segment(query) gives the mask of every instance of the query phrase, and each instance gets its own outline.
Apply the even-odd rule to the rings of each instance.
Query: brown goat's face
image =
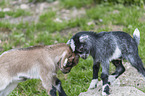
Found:
[[[60,66],[62,66],[61,69],[61,70],[64,74],[69,73],[73,66],[77,65],[79,60],[79,56],[74,53],[70,53],[72,54],[69,54],[65,60],[63,65]]]

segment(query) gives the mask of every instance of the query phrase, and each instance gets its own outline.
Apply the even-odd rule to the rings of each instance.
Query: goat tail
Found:
[[[140,33],[138,29],[139,28],[136,28],[133,34],[133,38],[137,44],[138,45],[139,45],[140,39]]]

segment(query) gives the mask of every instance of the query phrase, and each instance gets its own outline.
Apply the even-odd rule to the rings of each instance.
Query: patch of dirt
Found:
[[[74,18],[78,18],[81,17],[86,14],[86,12],[84,8],[79,9],[79,10],[74,7],[74,8],[67,10],[69,9],[63,9],[59,11],[57,11],[57,14],[58,18],[62,19],[63,20],[70,20]]]
[[[18,9],[22,9],[27,11],[31,13],[31,16],[21,16],[17,18],[12,18],[14,17],[8,16],[7,15],[3,18],[0,18],[0,21],[7,22],[9,22],[13,24],[14,22],[14,24],[17,23],[15,24],[22,22],[33,22],[31,21],[37,22],[39,18],[40,15],[44,12],[48,10],[58,10],[59,1],[56,1],[51,3],[43,2],[35,4],[31,4],[27,2],[29,1],[25,0],[27,1],[23,0],[17,0],[13,1],[10,1],[10,3],[9,7],[5,8],[3,8],[3,10],[8,9],[10,10],[8,11],[13,11]],[[1,10],[2,12],[2,9]]]
[[[49,10],[57,11],[56,12],[57,15],[55,20],[59,22],[64,21],[62,20],[67,20],[67,21],[72,19],[73,18],[79,17],[86,13],[84,8],[79,9],[79,10],[75,8],[75,7],[68,10],[68,9],[61,8],[61,10],[59,4],[60,6],[60,4],[58,0],[55,1],[51,3],[46,2],[42,2],[34,4],[28,3],[28,0],[24,1],[26,0],[16,0],[14,1],[10,1],[10,5],[6,8],[0,8],[1,9],[0,11],[2,11],[6,9],[10,9],[6,11],[13,11],[18,9],[22,9],[27,11],[31,13],[31,16],[23,16],[16,18],[14,18],[10,16],[5,16],[4,18],[0,18],[0,22],[1,21],[7,22],[5,21],[12,23],[28,22],[33,22],[31,21],[37,22],[39,18],[40,15]]]
[[[110,94],[111,92],[110,96],[145,96],[145,92],[144,94],[145,88],[144,90],[145,86],[145,79],[138,73],[136,69],[132,67],[129,63],[125,63],[124,65],[125,65],[126,70],[119,78],[114,81],[114,82],[110,87]],[[79,93],[81,94],[78,96],[101,96],[102,88],[102,81],[100,81],[97,86],[97,88],[90,90],[89,90],[86,92]],[[142,92],[141,90],[142,90],[143,90]]]
[[[27,16],[23,17],[25,16],[21,17],[23,16],[17,18],[13,18],[9,16],[6,16],[8,17],[3,19],[0,21],[7,22],[8,22],[12,24],[19,24],[21,22],[30,22],[28,23],[35,21],[33,22],[37,22],[39,18],[39,16]]]

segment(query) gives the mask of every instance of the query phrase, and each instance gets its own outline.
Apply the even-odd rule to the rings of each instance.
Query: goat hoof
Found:
[[[89,86],[88,90],[93,89],[97,87],[98,79],[93,79],[91,82],[90,86]]]
[[[93,79],[91,82],[91,83],[88,90],[91,89],[93,89],[97,87],[98,79]]]
[[[109,94],[109,84],[105,84],[104,86],[103,84],[102,92],[102,96],[106,96],[107,95],[108,96]]]

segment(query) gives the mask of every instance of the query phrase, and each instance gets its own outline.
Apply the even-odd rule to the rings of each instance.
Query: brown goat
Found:
[[[64,73],[68,73],[71,69],[72,67],[78,63],[79,57],[75,55],[69,47],[69,46],[63,43],[60,44],[44,46],[35,46],[26,48],[14,49],[7,51],[0,55],[0,96],[5,96],[9,94],[17,85],[20,82],[24,81],[28,79],[36,78],[37,79],[41,79],[43,86],[46,90],[48,94],[52,96],[56,96],[56,90],[58,90],[60,96],[66,96],[66,95],[63,89],[62,89],[60,80],[56,77],[56,73],[59,68]]]

